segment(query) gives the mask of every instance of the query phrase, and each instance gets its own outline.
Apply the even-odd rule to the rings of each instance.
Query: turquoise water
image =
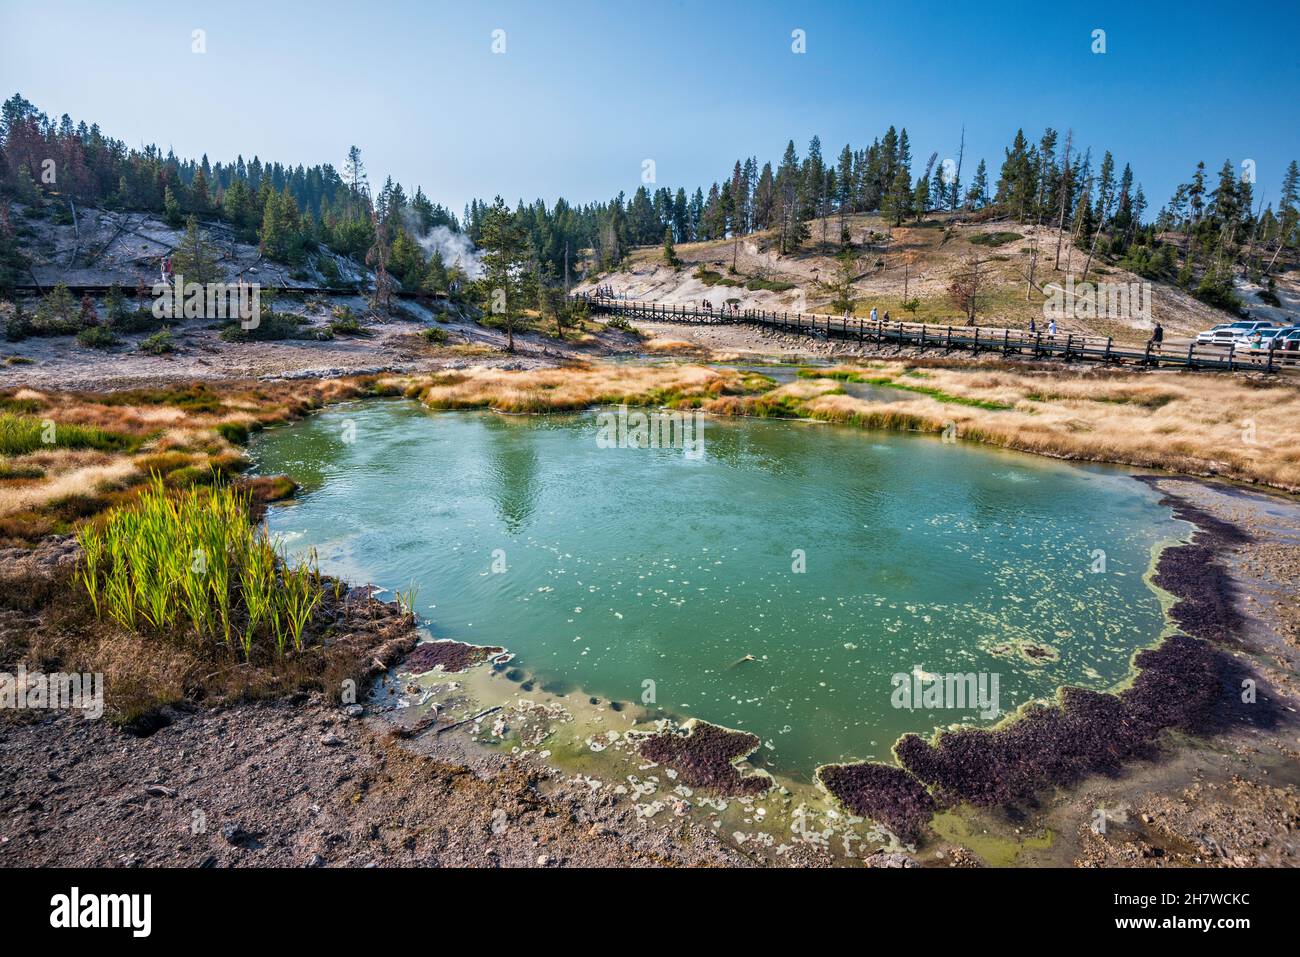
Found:
[[[289,474],[304,485],[297,501],[272,508],[266,520],[292,552],[316,547],[324,571],[392,589],[418,585],[417,609],[437,636],[508,647],[544,686],[640,704],[649,688],[664,712],[753,731],[765,742],[754,759],[799,776],[828,761],[887,756],[898,734],[961,722],[991,724],[973,709],[913,710],[894,707],[894,674],[997,673],[1002,713],[1069,681],[1103,689],[1126,677],[1131,652],[1156,640],[1165,627],[1160,602],[1143,580],[1155,546],[1186,532],[1147,488],[1118,469],[1079,466],[931,438],[782,421],[707,419],[700,458],[673,449],[601,448],[595,414],[545,417],[427,411],[412,401],[377,400],[342,406],[256,438],[252,451],[261,472]]]

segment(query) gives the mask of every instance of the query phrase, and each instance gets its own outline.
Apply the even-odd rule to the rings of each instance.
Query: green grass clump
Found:
[[[24,415],[33,415],[42,409],[43,403],[37,399],[29,398],[20,399],[12,397],[0,397],[0,411]]]
[[[187,386],[123,390],[95,397],[98,403],[106,405],[166,405],[175,407],[194,414],[217,413],[225,408],[221,397],[203,384],[197,383]]]
[[[77,537],[83,550],[77,577],[97,615],[133,632],[201,644],[219,643],[250,661],[255,655],[282,657],[288,649],[303,650],[305,629],[324,594],[314,559],[292,568],[281,561],[267,533],[250,525],[248,496],[223,485],[193,487],[179,493],[169,493],[157,475],[133,504],[112,510],[104,523],[84,525]]]
[[[45,474],[43,470],[37,467],[29,466],[16,466],[6,462],[0,461],[0,480],[30,480],[43,478]]]
[[[350,311],[332,320],[329,324],[330,331],[336,335],[350,335],[360,337],[369,337],[372,333],[370,329],[362,325],[355,316]]]
[[[215,427],[217,432],[230,443],[238,445],[246,445],[249,440],[249,428],[241,422],[220,422]]]
[[[834,369],[830,370],[800,369],[798,375],[802,378],[826,378],[885,387],[924,395],[942,403],[960,405],[994,411],[1003,411],[1014,409],[1013,405],[993,400],[973,398],[951,394],[936,388],[899,382],[889,377],[872,377],[850,370]]]
[[[42,420],[29,416],[0,412],[0,455],[24,455],[40,449],[62,448],[128,452],[134,452],[142,442],[142,438],[93,427]]]
[[[78,343],[84,347],[100,349],[107,349],[117,344],[118,340],[112,329],[104,325],[91,325],[83,328],[78,332],[76,338]]]
[[[1005,411],[1015,408],[1011,404],[990,400],[966,397],[947,393],[937,388],[911,385],[891,381],[878,383],[888,387],[925,395],[941,403],[954,404],[994,411]]]
[[[709,286],[720,285],[732,287],[736,287],[744,285],[742,280],[734,279],[727,277],[716,271],[701,267],[692,275]]]
[[[745,284],[745,288],[751,291],[758,291],[763,290],[777,292],[782,292],[787,291],[796,287],[795,283],[791,282],[763,279],[764,278],[755,277],[748,280]]]
[[[983,233],[970,237],[969,241],[973,244],[990,247],[997,247],[1023,238],[1020,234],[1008,231],[997,231],[988,233]]]
[[[138,350],[150,355],[163,355],[176,351],[172,335],[168,329],[164,328],[142,340],[138,345]]]

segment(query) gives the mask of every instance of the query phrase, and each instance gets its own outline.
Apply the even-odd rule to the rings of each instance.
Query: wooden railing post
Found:
[[[1189,370],[1194,368],[1193,356],[1196,343],[1194,338],[1189,344],[1187,358],[1186,362]]]

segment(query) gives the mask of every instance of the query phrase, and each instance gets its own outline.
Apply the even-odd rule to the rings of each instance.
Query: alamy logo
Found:
[[[134,937],[143,938],[151,934],[151,894],[81,894],[78,887],[73,886],[69,894],[56,894],[51,899],[50,925],[55,928],[131,928]]]
[[[246,330],[255,329],[260,323],[260,283],[186,283],[182,275],[177,273],[172,284],[161,282],[153,284],[152,292],[155,298],[151,313],[157,319],[205,319],[214,320],[239,319],[241,327]]]
[[[1049,283],[1050,296],[1043,304],[1044,319],[1060,321],[1071,319],[1151,320],[1152,289],[1150,282],[1118,283],[1076,283],[1071,275],[1064,287]]]
[[[0,671],[0,708],[15,709],[61,709],[80,710],[87,720],[100,718],[104,713],[103,675],[99,673],[75,674],[30,672],[20,663],[17,675]]]
[[[704,452],[704,414],[697,410],[690,413],[657,411],[648,413],[638,411],[629,413],[627,405],[623,404],[614,411],[601,412],[597,416],[597,447],[602,448],[681,448],[688,459],[701,459]]]
[[[891,695],[891,704],[895,709],[918,710],[978,710],[979,716],[987,720],[999,716],[999,689],[1000,675],[996,673],[953,673],[942,675],[926,672],[917,664],[911,674],[897,673],[890,679],[894,689]]]

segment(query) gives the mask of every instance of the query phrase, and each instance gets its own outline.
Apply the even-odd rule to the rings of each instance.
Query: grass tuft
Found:
[[[294,568],[281,561],[267,533],[250,525],[248,495],[224,485],[196,486],[179,493],[169,492],[156,474],[148,487],[131,505],[112,509],[102,521],[83,526],[77,536],[83,552],[77,576],[98,617],[109,619],[124,629],[200,647],[215,644],[237,649],[245,660],[284,656],[290,648],[301,652],[306,626],[323,595],[314,557]]]

